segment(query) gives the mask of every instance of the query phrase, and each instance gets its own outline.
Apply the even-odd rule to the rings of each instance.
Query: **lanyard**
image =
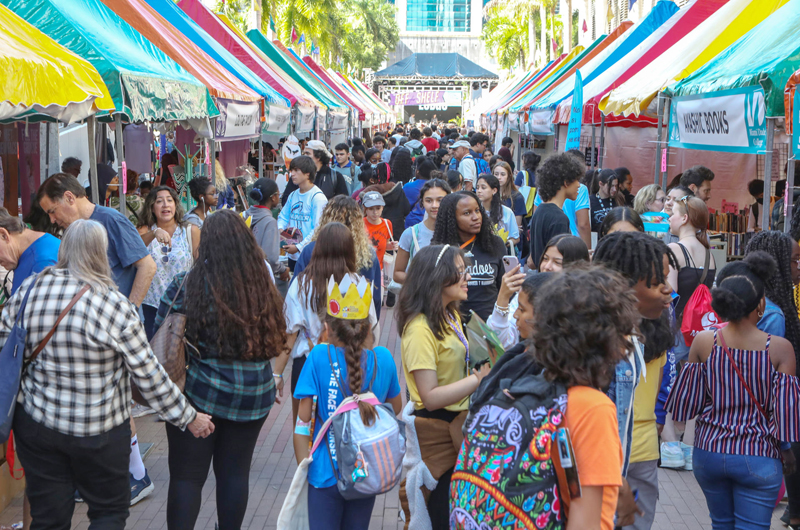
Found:
[[[470,358],[469,353],[469,346],[468,341],[464,335],[462,330],[458,324],[455,320],[452,315],[448,314],[447,319],[448,323],[452,329],[464,346],[466,351],[465,358],[467,373],[469,376],[469,362]]]
[[[474,234],[471,238],[462,244],[460,246],[461,249],[464,249],[471,244],[473,244],[476,238],[476,237]]]

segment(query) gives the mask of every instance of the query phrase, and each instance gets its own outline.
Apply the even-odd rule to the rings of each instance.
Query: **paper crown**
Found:
[[[341,282],[337,283],[332,275],[329,280],[327,290],[327,314],[333,317],[348,320],[361,320],[369,317],[369,309],[372,303],[372,285],[362,276],[349,274],[344,276]]]

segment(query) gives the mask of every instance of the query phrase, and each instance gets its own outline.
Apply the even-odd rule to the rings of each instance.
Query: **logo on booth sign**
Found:
[[[764,93],[761,91],[753,91],[745,95],[745,111],[747,126],[750,127],[761,127],[765,125],[765,108]]]
[[[701,323],[704,330],[713,330],[718,323],[718,318],[715,312],[711,311],[702,316]]]

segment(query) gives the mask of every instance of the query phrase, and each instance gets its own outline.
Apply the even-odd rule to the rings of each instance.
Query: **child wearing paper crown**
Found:
[[[338,284],[332,276],[327,285],[327,313],[324,319],[324,332],[330,344],[319,344],[313,348],[304,365],[295,389],[294,397],[301,400],[294,435],[294,447],[298,464],[309,455],[309,438],[320,433],[310,433],[310,424],[322,425],[347,396],[371,391],[382,403],[390,403],[396,415],[401,411],[402,405],[396,366],[390,352],[385,348],[363,349],[370,336],[369,310],[372,305],[372,285],[358,274],[346,274]],[[329,433],[329,438],[316,452],[308,471],[309,530],[367,530],[376,497],[346,501],[339,492],[336,483],[336,462],[333,436]],[[373,406],[362,401],[358,404],[362,419],[367,426],[374,421],[376,412]],[[318,398],[315,423],[311,421],[313,396]]]

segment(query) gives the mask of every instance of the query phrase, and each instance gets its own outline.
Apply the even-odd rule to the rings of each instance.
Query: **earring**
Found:
[[[758,314],[758,318],[760,319],[762,318],[764,313],[763,311],[759,311]]]

